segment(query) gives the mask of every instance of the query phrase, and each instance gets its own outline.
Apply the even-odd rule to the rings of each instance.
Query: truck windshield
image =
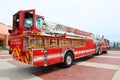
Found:
[[[33,26],[33,13],[31,12],[25,12],[24,19],[24,26],[25,28],[29,28]]]
[[[25,21],[24,27],[28,28],[32,27],[32,18],[26,18]]]
[[[36,17],[36,28],[38,29],[42,29],[42,18],[38,17]]]

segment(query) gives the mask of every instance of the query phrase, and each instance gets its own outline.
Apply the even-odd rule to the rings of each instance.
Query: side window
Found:
[[[20,13],[18,13],[14,15],[13,18],[13,30],[15,30],[19,28],[19,24],[20,20],[19,21],[20,16]]]
[[[41,29],[42,27],[42,18],[36,17],[36,27],[37,29]]]

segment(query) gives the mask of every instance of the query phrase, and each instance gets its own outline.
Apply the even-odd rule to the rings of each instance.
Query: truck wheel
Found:
[[[97,55],[100,55],[102,53],[100,49],[97,51]]]
[[[12,54],[12,52],[13,51],[9,50],[9,54]]]
[[[106,55],[108,53],[106,49],[104,52]]]
[[[64,59],[64,63],[63,63],[65,68],[70,67],[72,65],[73,61],[73,55],[69,52],[65,55]]]

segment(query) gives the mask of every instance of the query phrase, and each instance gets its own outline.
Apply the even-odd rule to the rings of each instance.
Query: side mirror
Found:
[[[13,31],[14,30],[8,30],[8,32],[10,35]]]
[[[42,20],[45,20],[45,17],[43,17]]]
[[[43,25],[46,25],[46,23],[43,23]]]

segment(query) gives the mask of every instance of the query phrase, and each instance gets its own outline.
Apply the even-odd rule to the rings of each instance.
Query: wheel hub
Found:
[[[72,61],[71,57],[69,56],[68,56],[66,61],[68,65],[70,65]]]

